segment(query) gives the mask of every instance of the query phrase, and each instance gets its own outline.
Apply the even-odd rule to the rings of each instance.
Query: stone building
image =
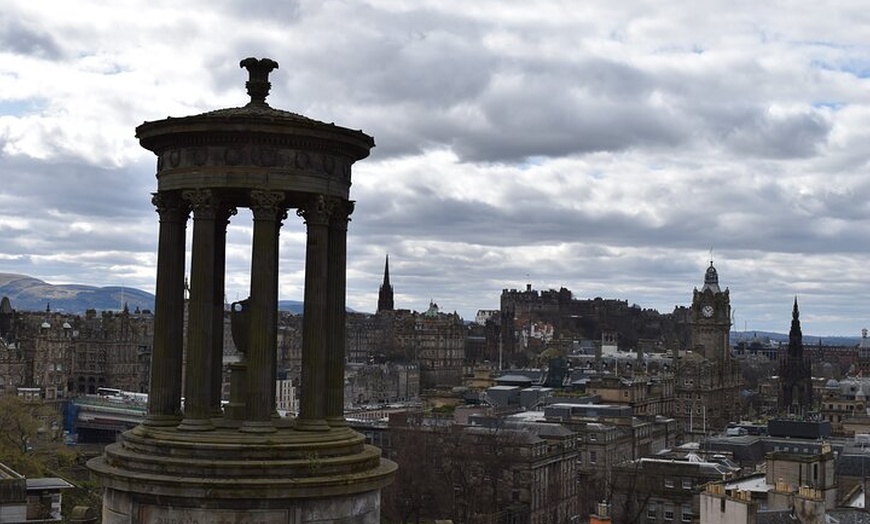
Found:
[[[77,394],[95,394],[98,387],[107,387],[136,392],[147,392],[149,383],[148,378],[150,359],[150,350],[153,334],[153,316],[149,313],[131,313],[126,309],[120,313],[87,311],[84,317],[76,319],[72,324],[73,353],[74,357],[71,373],[74,382],[73,391]]]
[[[614,485],[614,470],[620,464],[668,449],[675,445],[678,437],[678,428],[675,419],[660,417],[633,417],[630,407],[613,405],[557,403],[545,406],[543,416],[546,421],[560,423],[577,435],[577,472],[581,498],[580,514],[587,514],[593,510],[592,504],[597,501],[612,498]]]
[[[352,313],[348,315],[347,332],[348,362],[379,364],[389,362],[415,365],[419,367],[421,388],[429,388],[442,385],[457,386],[461,384],[466,354],[469,330],[462,318],[457,313],[442,313],[436,303],[431,303],[426,312],[420,312],[401,309],[370,314]]]
[[[839,436],[851,437],[857,434],[865,434],[870,433],[870,416],[867,409],[867,397],[870,392],[870,377],[848,377],[839,381],[833,378],[826,381],[824,388],[820,391],[819,414],[822,419],[830,422],[833,434]]]
[[[614,520],[618,522],[646,522],[650,524],[669,524],[675,522],[686,524],[698,523],[700,519],[699,494],[705,484],[733,474],[737,469],[723,460],[717,462],[690,452],[676,456],[646,457],[622,463],[615,467],[612,508]]]
[[[277,365],[278,369],[286,370],[288,377],[298,384],[302,373],[302,315],[280,312],[278,319],[277,344]]]
[[[0,339],[0,392],[13,393],[17,387],[39,387],[45,399],[50,400],[81,394],[95,394],[101,386],[136,392],[148,392],[148,369],[153,323],[151,312],[131,312],[126,309],[120,312],[97,312],[91,309],[83,316],[47,311],[5,313],[10,327]],[[14,312],[6,299],[7,310]]]
[[[674,412],[675,394],[675,384],[676,380],[673,373],[663,372],[654,374],[643,374],[624,376],[608,374],[595,374],[588,377],[585,384],[586,392],[599,398],[602,403],[615,404],[623,404],[631,407],[633,415],[638,416],[657,415],[672,416]]]
[[[686,435],[702,436],[711,432],[718,432],[725,429],[729,422],[738,420],[740,411],[739,392],[743,382],[738,362],[731,356],[729,338],[731,322],[730,292],[728,288],[720,289],[718,273],[712,262],[705,272],[704,284],[700,290],[694,288],[692,305],[689,309],[692,347],[683,353],[675,350],[675,403],[673,416],[679,420]]]
[[[384,452],[400,465],[396,483],[385,491],[388,518],[401,517],[395,512],[404,509],[417,519],[437,519],[450,518],[456,522],[523,522],[531,524],[544,524],[550,522],[568,522],[578,514],[580,501],[576,473],[577,443],[575,434],[560,424],[500,417],[478,417],[461,426],[451,419],[407,413],[390,417],[389,438],[390,447]],[[409,499],[416,500],[416,507],[407,507]]]
[[[36,478],[27,478],[0,462],[0,522],[8,524],[46,523],[63,521],[62,506],[62,496],[63,490],[74,488],[72,484],[63,479],[54,477]]]
[[[396,311],[393,323],[393,337],[396,354],[402,356],[407,362],[416,362],[420,369],[421,388],[428,388],[438,386],[460,386],[462,379],[467,329],[462,318],[456,313],[442,313],[434,302],[430,302],[429,308],[423,313],[403,311]]]
[[[420,376],[419,367],[414,363],[406,364],[387,362],[378,364],[347,363],[345,370],[345,397],[346,407],[365,405],[377,405],[411,401],[419,398],[420,386]]]
[[[836,454],[828,442],[822,442],[819,451],[812,453],[798,453],[787,451],[777,451],[767,454],[764,472],[743,477],[711,482],[700,496],[700,524],[757,524],[779,522],[796,522],[802,524],[823,524],[827,522],[868,522],[866,511],[843,507],[838,492],[838,483],[835,471]]]
[[[395,351],[394,344],[391,334],[393,323],[393,313],[387,313],[373,314],[367,313],[349,312],[347,316],[347,336],[348,362],[355,363],[365,363],[383,361]]]
[[[692,314],[692,348],[698,348],[704,357],[711,361],[722,362],[731,359],[729,338],[731,323],[730,290],[726,287],[723,291],[719,285],[718,272],[711,262],[705,273],[704,284],[701,289],[694,288],[691,310]]]

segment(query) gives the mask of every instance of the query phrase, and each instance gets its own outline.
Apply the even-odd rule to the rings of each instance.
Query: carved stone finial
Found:
[[[257,59],[253,57],[249,57],[240,61],[240,67],[247,69],[249,73],[249,79],[246,83],[246,88],[248,93],[251,98],[251,104],[262,105],[266,105],[265,99],[268,96],[271,85],[269,81],[269,73],[273,70],[279,67],[278,63],[268,58]]]

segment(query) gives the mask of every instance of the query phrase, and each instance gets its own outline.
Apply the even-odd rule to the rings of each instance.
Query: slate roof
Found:
[[[26,478],[26,488],[28,491],[35,490],[52,490],[73,488],[74,485],[61,478],[51,477],[47,477],[43,478]]]
[[[784,510],[770,510],[758,511],[756,524],[800,524],[800,522],[790,509]]]

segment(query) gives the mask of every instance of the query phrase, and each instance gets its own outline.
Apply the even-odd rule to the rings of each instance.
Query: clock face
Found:
[[[713,306],[709,305],[705,305],[702,309],[701,312],[703,316],[708,318],[712,316],[713,316],[714,310]]]

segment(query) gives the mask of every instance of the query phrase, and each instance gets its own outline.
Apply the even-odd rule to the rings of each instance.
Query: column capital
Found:
[[[230,217],[237,215],[237,208],[234,206],[228,206],[221,206],[217,211],[216,219],[226,225],[230,224]]]
[[[251,190],[249,194],[252,203],[251,207],[253,214],[255,220],[261,219],[270,220],[280,220],[286,214],[286,210],[282,205],[285,199],[284,193],[279,191]]]
[[[353,212],[355,208],[355,202],[348,200],[336,200],[334,203],[330,219],[330,226],[333,228],[346,230],[348,222],[351,220],[350,216]]]
[[[189,204],[177,193],[173,192],[156,192],[152,194],[152,203],[155,207],[160,217],[160,221],[186,221],[189,214],[190,208]]]
[[[183,198],[189,203],[194,212],[194,218],[217,219],[219,208],[219,202],[217,196],[213,190],[209,189],[195,189],[193,190],[184,190],[182,193]]]
[[[327,225],[333,212],[335,205],[334,201],[326,198],[322,195],[316,195],[296,211],[297,215],[303,219],[307,225]]]

